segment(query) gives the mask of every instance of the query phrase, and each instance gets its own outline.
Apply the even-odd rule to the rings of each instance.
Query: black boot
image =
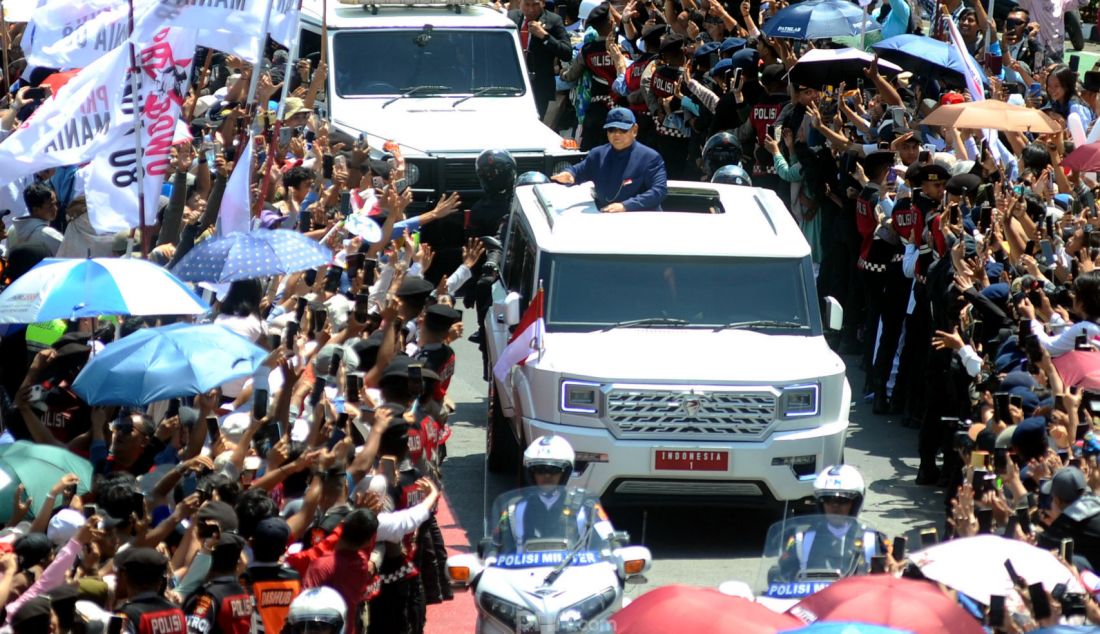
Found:
[[[930,466],[926,465],[922,465],[918,471],[916,478],[916,484],[923,486],[936,486],[941,476],[940,469],[934,465]]]

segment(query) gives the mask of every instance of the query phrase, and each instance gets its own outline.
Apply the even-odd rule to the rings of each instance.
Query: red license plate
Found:
[[[656,450],[655,457],[655,470],[701,471],[727,471],[729,466],[729,451],[699,450]]]

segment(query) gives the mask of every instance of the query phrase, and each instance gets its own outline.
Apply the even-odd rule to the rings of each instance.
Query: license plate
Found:
[[[727,471],[729,466],[729,451],[701,450],[655,450],[655,469],[660,470],[693,471]]]

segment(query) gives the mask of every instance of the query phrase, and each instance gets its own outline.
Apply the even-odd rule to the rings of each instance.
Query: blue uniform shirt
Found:
[[[597,206],[601,208],[611,203],[621,202],[627,211],[658,211],[667,193],[665,162],[655,150],[635,140],[626,150],[617,151],[608,143],[592,149],[580,163],[569,168],[577,183],[593,181]]]

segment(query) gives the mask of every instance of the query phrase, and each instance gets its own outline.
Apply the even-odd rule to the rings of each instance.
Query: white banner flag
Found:
[[[47,0],[39,8],[29,24],[22,43],[29,65],[63,69],[81,68],[90,64],[126,41],[129,35],[128,12],[127,3],[116,0],[101,0],[89,3],[75,3],[70,0]]]
[[[232,232],[248,232],[250,228],[250,177],[252,169],[252,142],[251,137],[236,162],[234,169],[227,183],[224,195],[219,210],[219,235],[226,235]]]
[[[983,76],[974,59],[968,51],[954,20],[948,19],[947,21],[949,28],[951,41],[957,54],[962,61],[964,66],[963,75],[969,92],[973,101],[984,101]]]
[[[251,63],[256,63],[263,30],[264,16],[270,9],[271,0],[209,0],[205,2],[193,2],[189,0],[155,0],[136,18],[135,31],[141,42],[163,27],[176,27],[199,30],[197,44],[236,55]]]
[[[186,95],[195,45],[194,32],[186,29],[163,29],[153,36],[153,43],[138,52],[140,68],[138,102],[141,106],[141,134],[145,220],[147,225],[155,225],[160,195],[165,176],[169,170],[171,146],[178,141],[180,108]],[[78,173],[84,184],[92,226],[99,232],[119,231],[139,226],[138,209],[136,154],[130,85],[127,80],[123,106],[124,116],[120,118],[110,144]]]
[[[123,90],[127,83],[128,51],[123,47],[104,56],[80,72],[61,88],[57,94],[48,99],[0,145],[0,161],[5,167],[0,176],[0,184],[6,184],[17,178],[49,168],[83,163],[107,146],[115,135],[113,127],[123,115],[122,106]]]
[[[293,41],[298,35],[300,8],[300,0],[273,0],[269,28],[270,37],[278,43],[290,48]]]

